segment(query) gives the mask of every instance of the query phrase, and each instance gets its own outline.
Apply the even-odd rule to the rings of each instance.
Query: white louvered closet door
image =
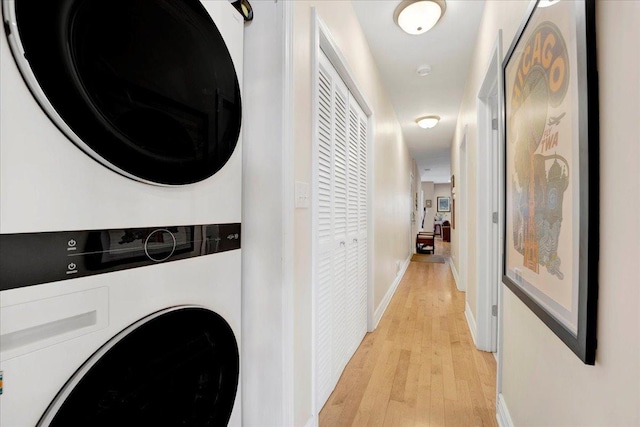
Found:
[[[367,140],[368,120],[365,114],[360,110],[359,128],[360,126],[359,137],[358,176],[358,239],[357,243],[358,247],[358,314],[357,334],[359,343],[367,332],[368,259],[368,157],[368,145]]]
[[[366,144],[362,147],[361,122],[364,118],[366,124],[366,117],[352,95],[349,94],[349,127],[348,160],[347,237],[346,290],[348,307],[347,336],[348,347],[347,352],[348,356],[344,363],[346,364],[359,345],[366,331],[366,247],[360,247],[360,217],[367,214],[366,209],[366,199],[360,200],[362,186],[360,165],[361,151],[366,155]],[[364,289],[362,289],[361,273],[364,269]],[[361,311],[361,303],[364,295],[365,311]],[[363,185],[366,197],[366,179]],[[363,172],[366,177],[366,164]],[[366,143],[366,125],[364,139]],[[360,265],[363,260],[364,266]]]
[[[323,62],[320,61],[318,81],[318,100],[316,121],[318,130],[317,170],[317,181],[315,191],[315,197],[317,198],[316,229],[315,278],[316,330],[315,334],[316,372],[318,399],[325,402],[335,385],[332,381],[332,341],[333,297],[332,293],[333,275],[333,249],[334,245],[333,224],[333,147],[334,129],[333,118],[334,104],[333,75]]]
[[[356,351],[367,331],[367,276],[368,272],[367,265],[367,218],[369,210],[367,202],[368,198],[367,155],[367,117],[352,96],[349,108],[356,113],[357,119],[354,125],[358,127],[357,156],[353,162],[353,173],[349,175],[358,183],[353,185],[354,192],[350,197],[357,208],[354,212],[354,233],[351,239],[353,251],[358,253],[354,257],[354,278],[353,285],[355,289],[352,308],[355,315],[352,322],[353,339],[356,343],[352,353]]]
[[[316,314],[316,373],[318,406],[322,407],[333,390],[342,372],[366,333],[367,308],[367,247],[366,243],[367,193],[367,118],[325,55],[321,54],[319,65],[317,123],[318,135],[317,166],[317,182],[314,189],[316,200],[316,254],[314,258]]]
[[[348,198],[348,134],[349,130],[348,115],[348,109],[349,93],[344,83],[338,76],[334,74],[334,130],[333,148],[334,154],[333,182],[334,192],[333,221],[334,227],[333,274],[333,317],[332,321],[333,347],[333,389],[337,380],[335,373],[342,372],[349,357],[348,352],[350,344],[344,327],[348,324],[348,312],[350,308],[348,302],[348,286],[346,274],[346,250],[348,229],[347,224]]]

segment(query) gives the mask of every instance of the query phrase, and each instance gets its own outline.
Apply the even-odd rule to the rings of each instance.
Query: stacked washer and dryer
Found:
[[[239,354],[241,320],[240,233],[241,207],[241,97],[243,41],[243,19],[227,1],[189,0],[120,0],[107,2],[90,0],[2,0],[3,33],[0,44],[1,81],[0,190],[0,369],[5,379],[0,400],[0,423],[3,427],[44,426],[188,425],[199,426],[241,425]]]

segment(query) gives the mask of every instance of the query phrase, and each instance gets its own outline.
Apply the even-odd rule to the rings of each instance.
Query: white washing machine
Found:
[[[122,0],[102,3],[91,0],[2,0],[4,31],[0,43],[1,84],[0,169],[0,367],[5,381],[0,398],[0,423],[3,427],[45,425],[240,425],[239,356],[240,331],[241,105],[243,18],[227,1],[171,0]]]

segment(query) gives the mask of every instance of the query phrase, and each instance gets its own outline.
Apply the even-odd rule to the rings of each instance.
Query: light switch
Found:
[[[295,208],[309,209],[310,204],[310,198],[309,194],[310,192],[308,183],[296,181],[295,184]]]

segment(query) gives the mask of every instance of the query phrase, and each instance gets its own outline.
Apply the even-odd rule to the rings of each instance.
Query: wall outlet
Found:
[[[401,266],[401,262],[402,261],[398,260],[396,262],[396,275],[398,275],[400,271]]]

